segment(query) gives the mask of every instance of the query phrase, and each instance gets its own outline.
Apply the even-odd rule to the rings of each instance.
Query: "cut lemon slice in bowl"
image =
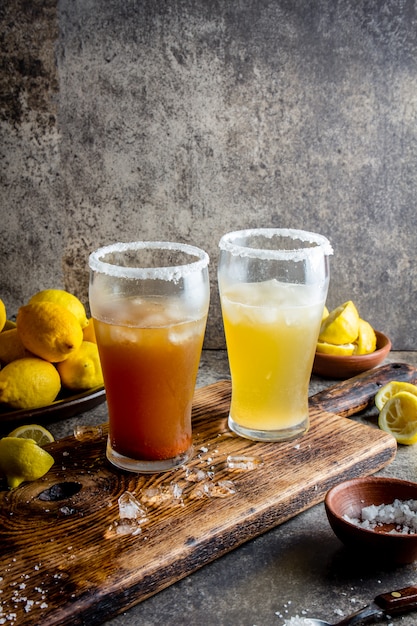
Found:
[[[54,441],[54,437],[47,429],[40,425],[34,424],[29,425],[23,425],[18,427],[11,432],[7,437],[15,437],[27,439],[31,439],[36,442],[40,446],[45,445]]]
[[[411,383],[400,381],[390,381],[379,390],[375,396],[375,404],[378,410],[381,411],[386,402],[391,398],[398,393],[402,391],[406,391],[413,394],[417,396],[417,386]]]
[[[327,317],[322,322],[318,341],[322,342],[340,345],[352,343],[357,339],[359,331],[359,315],[357,309],[352,301],[348,301],[331,311]]]
[[[379,414],[378,425],[381,429],[394,436],[398,443],[406,445],[411,445],[417,443],[417,396],[407,391],[401,391],[396,394],[387,400]]]
[[[355,346],[352,343],[339,345],[318,341],[316,348],[316,352],[321,354],[325,354],[337,356],[350,356],[353,354]]]

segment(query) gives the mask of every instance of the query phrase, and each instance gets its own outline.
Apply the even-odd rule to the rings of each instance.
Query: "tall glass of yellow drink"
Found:
[[[272,229],[252,229],[225,234],[220,241],[220,258],[218,272],[218,280],[226,342],[232,382],[232,396],[228,423],[232,431],[249,439],[263,441],[281,441],[295,438],[305,433],[309,426],[308,391],[317,340],[329,283],[329,255],[333,253],[329,241],[321,235],[298,230]]]
[[[118,243],[101,248],[90,255],[90,304],[103,373],[109,416],[109,434],[107,446],[107,459],[119,468],[142,473],[161,472],[183,464],[190,456],[192,449],[191,411],[209,304],[208,256],[204,251],[189,245],[164,242],[135,242],[131,243]]]

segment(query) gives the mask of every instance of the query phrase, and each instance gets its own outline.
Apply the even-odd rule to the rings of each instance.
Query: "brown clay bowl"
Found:
[[[397,565],[411,563],[417,560],[417,534],[394,534],[389,532],[389,528],[380,527],[375,530],[364,529],[344,519],[345,514],[352,518],[358,518],[363,507],[371,505],[390,504],[396,499],[403,500],[417,499],[417,483],[392,478],[378,477],[364,477],[350,480],[340,483],[328,491],[325,498],[325,509],[331,527],[338,538],[349,548],[365,557],[369,557],[381,562]]]
[[[313,373],[319,376],[327,378],[343,379],[353,377],[363,372],[371,369],[381,364],[387,356],[391,349],[391,342],[389,338],[379,331],[375,331],[377,341],[376,350],[372,353],[363,355],[341,356],[329,355],[316,352],[313,367]]]

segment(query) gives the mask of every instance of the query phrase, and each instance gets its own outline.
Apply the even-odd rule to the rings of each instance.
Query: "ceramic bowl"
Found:
[[[375,331],[377,341],[376,346],[376,350],[372,353],[363,355],[341,356],[329,355],[316,352],[313,367],[313,373],[322,377],[340,379],[350,378],[375,367],[381,364],[387,356],[391,348],[391,342],[389,338],[379,331]]]
[[[378,561],[397,565],[411,563],[417,560],[417,534],[403,534],[390,532],[391,528],[387,526],[378,528],[374,530],[365,529],[344,519],[344,514],[354,519],[359,518],[362,508],[371,505],[391,504],[395,499],[402,500],[417,500],[417,483],[397,479],[381,477],[364,477],[349,480],[338,484],[327,492],[325,499],[325,508],[329,522],[336,536],[349,548],[367,558],[368,556]]]

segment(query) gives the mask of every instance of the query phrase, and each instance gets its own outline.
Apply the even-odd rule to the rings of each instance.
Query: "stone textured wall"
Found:
[[[216,281],[218,239],[228,230],[254,226],[298,227],[323,233],[331,239],[335,252],[331,263],[330,308],[353,298],[364,318],[391,336],[395,349],[417,349],[417,331],[415,286],[417,282],[415,208],[417,185],[417,9],[415,1],[323,0],[94,0],[4,0],[0,6],[1,30],[1,133],[0,206],[2,221],[0,292],[11,313],[36,290],[47,287],[66,287],[87,302],[88,254],[95,247],[115,240],[166,239],[189,242],[205,248],[211,256],[212,303],[205,347],[224,347]]]

